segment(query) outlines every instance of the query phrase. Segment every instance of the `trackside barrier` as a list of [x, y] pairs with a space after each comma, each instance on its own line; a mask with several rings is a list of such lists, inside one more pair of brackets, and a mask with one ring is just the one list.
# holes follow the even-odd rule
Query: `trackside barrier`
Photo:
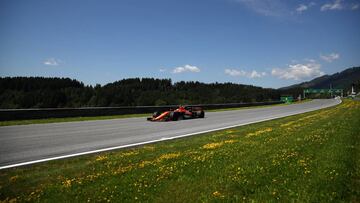
[[[145, 106], [123, 107], [94, 107], [72, 108], [52, 108], [30, 109], [0, 109], [0, 121], [18, 120], [35, 119], [57, 118], [74, 117], [81, 117], [104, 116], [119, 115], [132, 114], [151, 113], [157, 111], [163, 111], [177, 108], [177, 105], [168, 105], [164, 106]], [[281, 101], [272, 101], [270, 102], [241, 103], [214, 104], [209, 104], [187, 105], [186, 106], [198, 107], [202, 107], [206, 110], [228, 108], [245, 107], [267, 105], [284, 103]]]

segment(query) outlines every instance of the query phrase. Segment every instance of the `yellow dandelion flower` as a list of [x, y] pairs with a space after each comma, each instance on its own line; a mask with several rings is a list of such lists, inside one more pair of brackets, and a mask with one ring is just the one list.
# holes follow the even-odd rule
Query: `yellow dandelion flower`
[[72, 183], [72, 180], [68, 179], [67, 179], [61, 183], [64, 185], [62, 186], [67, 187], [65, 188], [71, 187]]
[[231, 144], [237, 142], [237, 140], [225, 140], [224, 142], [227, 144]]
[[103, 155], [105, 156], [100, 155], [96, 157], [96, 161], [102, 161], [107, 159], [107, 156]]
[[117, 175], [115, 174], [121, 174], [129, 171], [133, 169], [133, 166], [131, 165], [128, 166], [120, 167], [113, 172], [113, 174]]
[[301, 159], [303, 160], [300, 160], [298, 161], [299, 165], [304, 166], [306, 166], [307, 165], [305, 160]]
[[291, 121], [287, 123], [281, 125], [280, 127], [286, 127], [291, 125], [295, 123], [297, 121]]
[[144, 161], [140, 162], [138, 166], [140, 167], [138, 168], [143, 168], [147, 165], [151, 164], [153, 162], [147, 161]]
[[120, 155], [124, 156], [130, 156], [139, 154], [139, 152], [135, 151], [131, 151], [129, 152], [125, 152]]
[[206, 144], [201, 148], [206, 149], [213, 149], [221, 147], [223, 144], [223, 142], [219, 142], [217, 143], [210, 143]]
[[144, 146], [143, 149], [152, 151], [156, 149], [155, 148], [154, 146]]
[[216, 191], [212, 193], [213, 196], [219, 198], [224, 198], [225, 196], [218, 191]]
[[245, 137], [247, 138], [255, 136], [258, 136], [265, 133], [270, 132], [274, 129], [271, 128], [265, 128], [265, 129], [257, 131], [252, 133], [248, 133]]
[[214, 193], [213, 191], [213, 196], [217, 197], [221, 196], [221, 193], [219, 191], [215, 191]]
[[159, 163], [159, 161], [171, 159], [176, 158], [180, 156], [180, 153], [171, 153], [167, 154], [164, 154], [160, 156], [157, 160]]
[[14, 182], [20, 177], [17, 175], [10, 177], [10, 182]]

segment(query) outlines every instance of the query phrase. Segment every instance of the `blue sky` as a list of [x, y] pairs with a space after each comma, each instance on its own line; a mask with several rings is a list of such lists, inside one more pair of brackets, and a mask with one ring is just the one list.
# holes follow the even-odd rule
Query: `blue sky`
[[206, 82], [230, 82], [277, 88], [312, 79], [324, 74], [332, 74], [347, 68], [360, 65], [360, 0], [324, 0], [320, 1], [274, 0], [104, 0], [0, 0], [0, 76], [35, 76], [68, 77], [80, 80], [87, 84], [104, 84], [125, 78], [138, 77], [170, 78], [174, 81], [191, 80]]

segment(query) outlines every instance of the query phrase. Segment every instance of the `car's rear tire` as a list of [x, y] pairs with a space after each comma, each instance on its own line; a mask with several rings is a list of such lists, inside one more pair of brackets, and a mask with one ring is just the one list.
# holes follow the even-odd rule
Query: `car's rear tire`
[[178, 113], [177, 111], [178, 116], [178, 120], [184, 120], [184, 114], [182, 113]]
[[178, 112], [176, 112], [172, 111], [171, 113], [170, 111], [170, 117], [169, 115], [170, 119], [170, 120], [175, 121], [177, 121], [179, 119], [179, 115]]

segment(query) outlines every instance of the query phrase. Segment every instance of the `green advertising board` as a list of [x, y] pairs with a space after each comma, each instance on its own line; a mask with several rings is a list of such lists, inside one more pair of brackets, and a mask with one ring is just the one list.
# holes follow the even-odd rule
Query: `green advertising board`
[[292, 103], [293, 101], [293, 97], [291, 96], [281, 96], [280, 100], [285, 103]]

